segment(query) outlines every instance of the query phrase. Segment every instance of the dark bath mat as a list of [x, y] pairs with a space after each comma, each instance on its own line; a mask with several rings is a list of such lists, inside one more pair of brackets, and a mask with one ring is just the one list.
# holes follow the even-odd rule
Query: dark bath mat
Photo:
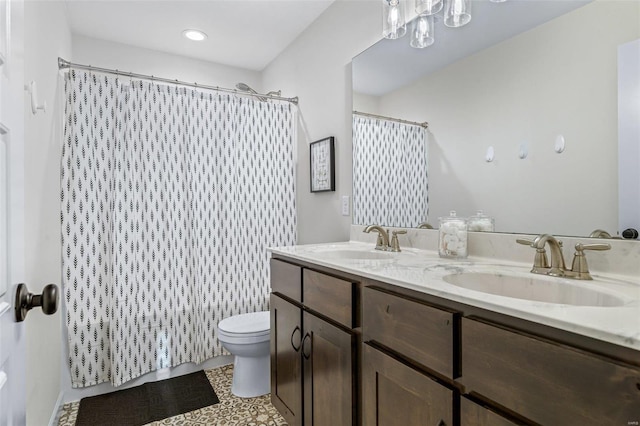
[[220, 402], [204, 372], [200, 371], [194, 373], [155, 382], [151, 382], [135, 387], [106, 394], [81, 399], [76, 422], [76, 426], [110, 426], [114, 425], [123, 426], [136, 426], [145, 424], [202, 408]]

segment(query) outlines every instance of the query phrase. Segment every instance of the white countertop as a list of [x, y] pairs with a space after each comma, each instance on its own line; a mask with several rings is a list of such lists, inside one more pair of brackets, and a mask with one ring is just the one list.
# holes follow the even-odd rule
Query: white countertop
[[[269, 249], [272, 253], [380, 281], [454, 301], [561, 329], [640, 351], [640, 279], [636, 277], [593, 274], [594, 281], [585, 281], [544, 276], [530, 273], [531, 264], [470, 257], [462, 260], [440, 258], [437, 252], [412, 248], [403, 249], [402, 253], [382, 253], [377, 257], [372, 244], [352, 241], [338, 243], [301, 245]], [[501, 296], [467, 289], [445, 282], [442, 277], [461, 272], [480, 272], [555, 281], [579, 291], [595, 291], [621, 300], [618, 306], [604, 307], [549, 303]], [[354, 252], [354, 256], [341, 256], [345, 251]], [[363, 258], [356, 258], [360, 252]]]

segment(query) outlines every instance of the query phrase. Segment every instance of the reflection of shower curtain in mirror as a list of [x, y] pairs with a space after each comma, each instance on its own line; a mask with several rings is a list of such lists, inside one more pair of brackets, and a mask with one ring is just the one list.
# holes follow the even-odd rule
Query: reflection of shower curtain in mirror
[[428, 207], [427, 143], [426, 129], [420, 126], [354, 115], [353, 120], [353, 175], [354, 185], [353, 204], [354, 224], [379, 224], [400, 227], [415, 227], [427, 219]]

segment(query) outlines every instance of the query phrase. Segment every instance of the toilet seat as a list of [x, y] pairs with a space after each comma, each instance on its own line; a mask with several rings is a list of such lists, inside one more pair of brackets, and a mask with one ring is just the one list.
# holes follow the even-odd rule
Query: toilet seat
[[269, 311], [264, 311], [237, 315], [224, 319], [218, 323], [218, 329], [220, 336], [235, 338], [256, 338], [270, 335], [270, 318]]

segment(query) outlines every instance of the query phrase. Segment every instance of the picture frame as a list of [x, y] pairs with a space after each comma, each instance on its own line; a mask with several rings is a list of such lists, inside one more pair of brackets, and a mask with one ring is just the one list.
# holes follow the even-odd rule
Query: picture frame
[[310, 143], [310, 189], [311, 193], [320, 192], [335, 191], [335, 164], [334, 137], [329, 137]]

